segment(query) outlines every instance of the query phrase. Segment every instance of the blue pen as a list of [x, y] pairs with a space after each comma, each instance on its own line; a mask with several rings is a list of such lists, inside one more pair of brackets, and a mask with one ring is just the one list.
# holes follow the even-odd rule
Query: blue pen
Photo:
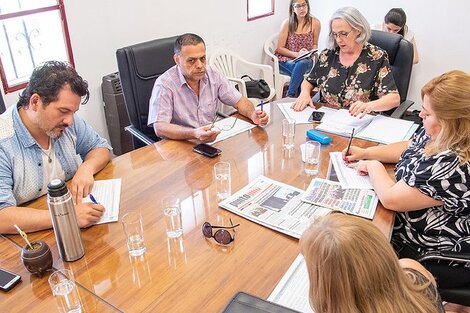
[[261, 100], [260, 105], [261, 112], [263, 112], [263, 108], [264, 102], [265, 101]]
[[91, 201], [95, 204], [99, 204], [92, 194], [89, 194], [89, 197]]

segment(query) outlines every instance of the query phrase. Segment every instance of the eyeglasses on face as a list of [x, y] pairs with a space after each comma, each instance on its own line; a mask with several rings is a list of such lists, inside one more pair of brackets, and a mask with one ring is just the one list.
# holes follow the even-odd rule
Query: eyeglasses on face
[[[214, 240], [218, 243], [223, 245], [227, 245], [234, 241], [234, 239], [231, 234], [227, 229], [233, 229], [235, 232], [234, 228], [239, 226], [240, 224], [233, 225], [232, 221], [230, 218], [230, 222], [232, 226], [214, 226], [209, 223], [210, 222], [205, 222], [202, 226], [202, 232], [205, 237], [211, 239], [209, 238], [214, 238]], [[214, 234], [213, 231], [214, 229], [217, 229]]]
[[293, 5], [294, 9], [299, 9], [307, 7], [308, 5], [309, 4], [305, 3], [302, 4], [297, 3]]
[[332, 32], [331, 31], [330, 36], [332, 36], [335, 40], [339, 38], [342, 39], [343, 39], [347, 38], [352, 31], [352, 30], [348, 32], [343, 31], [337, 32], [339, 33]]

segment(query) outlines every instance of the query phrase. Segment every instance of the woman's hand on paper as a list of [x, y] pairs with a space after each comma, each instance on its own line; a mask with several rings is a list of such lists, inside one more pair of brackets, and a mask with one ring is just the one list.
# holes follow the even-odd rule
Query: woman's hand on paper
[[309, 52], [310, 51], [304, 48], [303, 48], [299, 50], [296, 57], [298, 57], [303, 55]]
[[353, 163], [347, 163], [347, 166], [350, 168], [356, 169], [357, 173], [362, 176], [367, 176], [369, 173], [368, 168], [368, 164], [371, 162], [375, 162], [377, 161], [362, 160], [361, 161]]
[[292, 106], [292, 109], [295, 111], [302, 111], [309, 105], [314, 108], [314, 106], [311, 98], [309, 95], [301, 93]]
[[365, 159], [366, 152], [365, 151], [366, 149], [355, 146], [350, 146], [349, 151], [347, 154], [348, 150], [346, 147], [342, 152], [342, 157], [345, 162], [348, 163], [356, 162]]
[[372, 108], [371, 104], [368, 102], [357, 101], [350, 105], [349, 112], [352, 116], [356, 117], [357, 116], [360, 118], [364, 117], [367, 114], [373, 111]]

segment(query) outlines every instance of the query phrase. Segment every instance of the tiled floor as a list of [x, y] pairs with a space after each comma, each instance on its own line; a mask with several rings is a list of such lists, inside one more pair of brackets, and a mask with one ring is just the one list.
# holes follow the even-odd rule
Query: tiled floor
[[447, 313], [470, 313], [470, 307], [467, 307], [451, 303], [447, 303], [444, 307]]

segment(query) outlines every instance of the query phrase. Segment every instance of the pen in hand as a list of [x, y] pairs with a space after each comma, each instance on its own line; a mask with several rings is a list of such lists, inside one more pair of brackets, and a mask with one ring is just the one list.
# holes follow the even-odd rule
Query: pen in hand
[[350, 136], [349, 141], [345, 155], [345, 156], [349, 156], [350, 154], [350, 148], [354, 134], [355, 128], [353, 128]]
[[89, 196], [90, 200], [95, 204], [99, 204], [93, 195], [90, 193]]
[[262, 99], [260, 103], [260, 108], [261, 112], [263, 112], [263, 108], [264, 102]]

